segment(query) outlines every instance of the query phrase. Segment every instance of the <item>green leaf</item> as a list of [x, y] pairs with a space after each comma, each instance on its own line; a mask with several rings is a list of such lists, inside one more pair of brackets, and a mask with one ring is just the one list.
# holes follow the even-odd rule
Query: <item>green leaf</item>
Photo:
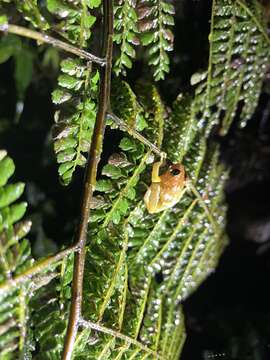
[[73, 167], [73, 162], [71, 161], [63, 163], [59, 166], [59, 167], [58, 171], [61, 177], [62, 176], [69, 170], [69, 169]]
[[16, 36], [8, 34], [9, 35], [7, 35], [1, 39], [0, 44], [0, 64], [1, 64], [5, 62], [12, 56], [18, 52], [19, 54], [21, 47], [21, 43], [20, 39]]
[[78, 89], [82, 86], [82, 82], [76, 78], [73, 77], [69, 75], [60, 75], [58, 79], [58, 81], [59, 85], [65, 88], [70, 89]]
[[64, 163], [72, 161], [76, 155], [76, 150], [72, 148], [69, 148], [59, 152], [57, 155], [57, 162], [60, 163]]
[[2, 210], [2, 215], [4, 219], [3, 227], [8, 227], [12, 225], [16, 222], [22, 218], [25, 213], [27, 205], [26, 201], [22, 203], [16, 204], [11, 206], [10, 209], [6, 209]]
[[126, 67], [130, 69], [132, 67], [132, 63], [129, 57], [129, 56], [124, 53], [121, 58], [121, 63]]
[[58, 79], [59, 87], [52, 93], [53, 102], [59, 105], [59, 109], [56, 114], [55, 118], [56, 122], [53, 129], [54, 145], [57, 161], [60, 165], [58, 171], [62, 184], [67, 185], [71, 182], [73, 174], [78, 166], [84, 166], [86, 162], [86, 156], [82, 153], [88, 153], [90, 147], [92, 134], [94, 127], [96, 116], [96, 100], [98, 88], [97, 85], [99, 78], [99, 74], [96, 70], [92, 75], [91, 68], [78, 59], [67, 59], [61, 61], [61, 68], [62, 72]]
[[136, 190], [133, 188], [129, 188], [127, 192], [126, 193], [126, 197], [131, 200], [134, 200], [136, 195]]
[[8, 20], [6, 15], [0, 15], [0, 26], [7, 25], [8, 24]]
[[142, 45], [145, 46], [146, 46], [152, 43], [154, 39], [155, 35], [154, 33], [149, 32], [147, 33], [142, 33], [141, 37], [140, 37]]
[[0, 161], [0, 186], [1, 186], [5, 185], [7, 181], [14, 172], [15, 168], [15, 166], [12, 159], [8, 157], [5, 157], [4, 159]]
[[126, 214], [129, 207], [129, 201], [128, 203], [127, 199], [123, 199], [119, 202], [118, 209], [119, 207], [119, 212], [121, 212], [121, 214]]
[[122, 174], [121, 169], [113, 165], [108, 164], [103, 167], [102, 174], [112, 178], [113, 179], [118, 179], [122, 177]]
[[25, 50], [20, 52], [19, 54], [15, 56], [15, 75], [16, 85], [18, 93], [18, 96], [21, 100], [24, 96], [24, 94], [32, 79], [33, 65], [33, 57], [31, 53], [31, 52], [26, 49]]
[[122, 150], [127, 151], [137, 150], [136, 149], [136, 145], [133, 139], [131, 139], [126, 137], [122, 139], [119, 146]]
[[118, 225], [121, 219], [121, 215], [119, 211], [114, 211], [112, 215], [112, 218], [111, 219], [113, 223], [117, 225], [117, 223]]
[[53, 91], [52, 96], [52, 100], [54, 104], [61, 104], [71, 99], [72, 95], [73, 94], [67, 93], [69, 92], [62, 90], [64, 89], [57, 89]]
[[15, 201], [20, 197], [24, 190], [24, 184], [22, 183], [15, 183], [17, 184], [12, 184], [8, 185], [4, 188], [0, 188], [0, 208], [2, 208], [6, 206], [8, 206], [13, 202]]
[[113, 188], [112, 184], [110, 180], [106, 180], [102, 179], [103, 180], [98, 180], [96, 184], [96, 191], [106, 192], [110, 192]]
[[59, 153], [61, 151], [66, 150], [70, 148], [74, 148], [76, 145], [76, 139], [69, 137], [65, 138], [62, 138], [56, 141], [55, 141], [54, 145], [54, 149], [56, 153]]
[[87, 4], [89, 7], [89, 8], [93, 9], [91, 8], [96, 8], [100, 6], [101, 4], [101, 0], [87, 0]]

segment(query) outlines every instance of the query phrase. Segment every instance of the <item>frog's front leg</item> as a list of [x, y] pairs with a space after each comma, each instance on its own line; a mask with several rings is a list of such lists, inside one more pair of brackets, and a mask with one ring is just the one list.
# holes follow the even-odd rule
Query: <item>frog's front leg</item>
[[154, 163], [152, 169], [152, 176], [151, 180], [152, 182], [145, 195], [144, 199], [147, 209], [150, 214], [157, 212], [160, 199], [160, 193], [161, 189], [160, 182], [161, 180], [159, 175], [159, 171], [161, 164], [162, 166], [163, 161], [159, 161], [159, 162]]
[[161, 181], [159, 174], [159, 170], [161, 165], [162, 165], [163, 161], [158, 161], [160, 162], [156, 162], [153, 164], [152, 171], [152, 183], [160, 183]]

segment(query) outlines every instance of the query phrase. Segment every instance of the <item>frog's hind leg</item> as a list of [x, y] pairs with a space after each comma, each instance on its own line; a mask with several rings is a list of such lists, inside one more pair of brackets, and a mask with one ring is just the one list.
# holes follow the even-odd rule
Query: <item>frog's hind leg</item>
[[151, 214], [158, 212], [158, 205], [160, 197], [160, 183], [158, 182], [152, 182], [151, 186], [150, 186], [145, 195], [144, 198], [145, 203], [147, 207], [148, 212]]

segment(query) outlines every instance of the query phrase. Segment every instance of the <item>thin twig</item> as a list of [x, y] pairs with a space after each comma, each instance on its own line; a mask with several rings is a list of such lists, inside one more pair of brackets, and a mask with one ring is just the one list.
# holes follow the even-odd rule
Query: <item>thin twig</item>
[[9, 291], [12, 287], [16, 287], [21, 284], [27, 282], [34, 276], [39, 273], [43, 271], [51, 265], [55, 263], [63, 258], [76, 251], [77, 247], [76, 246], [72, 246], [62, 251], [61, 251], [55, 255], [46, 258], [42, 260], [36, 262], [34, 265], [12, 279], [10, 279], [0, 285], [0, 294], [4, 292]]
[[60, 40], [54, 38], [46, 34], [34, 31], [27, 28], [11, 24], [0, 25], [0, 31], [11, 33], [29, 38], [36, 40], [40, 42], [51, 44], [52, 46], [57, 47], [65, 51], [86, 59], [90, 61], [94, 62], [100, 65], [105, 65], [107, 59], [98, 57], [82, 49], [77, 48], [67, 43]]
[[80, 326], [101, 332], [122, 340], [129, 344], [135, 345], [136, 347], [141, 349], [149, 354], [153, 355], [155, 359], [162, 359], [162, 357], [156, 353], [156, 352], [140, 342], [126, 335], [122, 334], [122, 333], [93, 322], [86, 320], [81, 319], [80, 322]]
[[96, 183], [97, 168], [100, 158], [102, 150], [105, 125], [105, 119], [109, 101], [111, 81], [112, 52], [113, 42], [113, 7], [112, 0], [103, 0], [103, 43], [102, 56], [106, 58], [105, 66], [100, 69], [100, 85], [98, 106], [98, 110], [92, 140], [85, 172], [84, 189], [82, 200], [80, 219], [75, 243], [79, 245], [79, 250], [75, 257], [73, 277], [72, 288], [72, 295], [69, 319], [62, 358], [64, 360], [70, 360], [72, 356], [80, 319], [81, 315], [82, 298], [83, 294], [83, 283], [85, 260], [87, 232], [91, 200]]
[[110, 112], [110, 113], [107, 114], [107, 117], [113, 121], [119, 128], [124, 130], [128, 132], [129, 134], [143, 143], [151, 149], [151, 151], [155, 153], [163, 159], [167, 158], [166, 157], [166, 153], [160, 150], [157, 146], [150, 142], [150, 141], [137, 131], [124, 122], [123, 120], [119, 118], [114, 114]]

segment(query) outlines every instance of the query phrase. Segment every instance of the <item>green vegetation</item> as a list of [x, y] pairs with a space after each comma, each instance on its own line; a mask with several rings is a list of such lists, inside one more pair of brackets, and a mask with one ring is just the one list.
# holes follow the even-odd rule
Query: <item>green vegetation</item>
[[[51, 144], [54, 149], [61, 184], [71, 187], [80, 166], [85, 168], [85, 180], [81, 184], [83, 201], [73, 245], [71, 238], [66, 240], [71, 246], [51, 256], [34, 259], [29, 241], [25, 237], [30, 230], [31, 222], [27, 220], [26, 202], [17, 202], [25, 189], [22, 183], [9, 181], [15, 170], [14, 163], [3, 149], [0, 154], [0, 358], [6, 360], [18, 358], [25, 359], [113, 359], [153, 359], [175, 360], [179, 358], [186, 336], [182, 303], [215, 268], [227, 241], [224, 230], [226, 209], [223, 197], [223, 187], [228, 173], [219, 160], [219, 146], [208, 138], [217, 126], [221, 135], [227, 134], [233, 120], [237, 117], [239, 127], [244, 127], [256, 109], [270, 55], [269, 39], [267, 35], [261, 6], [257, 1], [227, 0], [214, 0], [212, 4], [208, 68], [191, 76], [191, 91], [179, 94], [169, 110], [160, 95], [155, 81], [163, 80], [170, 69], [169, 53], [173, 48], [173, 30], [175, 9], [172, 1], [151, 0], [147, 1], [119, 0], [112, 4], [110, 0], [49, 0], [41, 2], [35, 0], [21, 1], [1, 0], [0, 17], [0, 64], [13, 57], [15, 64], [14, 74], [18, 99], [22, 102], [33, 73], [33, 66], [41, 59], [39, 47], [33, 47], [22, 37], [36, 39], [44, 52], [43, 61], [57, 62], [59, 54], [49, 53], [52, 46], [62, 51], [57, 87], [52, 91], [52, 100], [56, 107]], [[150, 180], [152, 165], [162, 152], [166, 152], [168, 160], [184, 165], [188, 176], [187, 185], [179, 204], [160, 213], [150, 215], [145, 208], [143, 197]], [[107, 163], [97, 169], [102, 152], [105, 127], [118, 130], [122, 135], [116, 152], [111, 152]], [[138, 57], [152, 73], [152, 81], [132, 83], [124, 78]], [[101, 40], [103, 49], [98, 57], [93, 55], [100, 47]]]

